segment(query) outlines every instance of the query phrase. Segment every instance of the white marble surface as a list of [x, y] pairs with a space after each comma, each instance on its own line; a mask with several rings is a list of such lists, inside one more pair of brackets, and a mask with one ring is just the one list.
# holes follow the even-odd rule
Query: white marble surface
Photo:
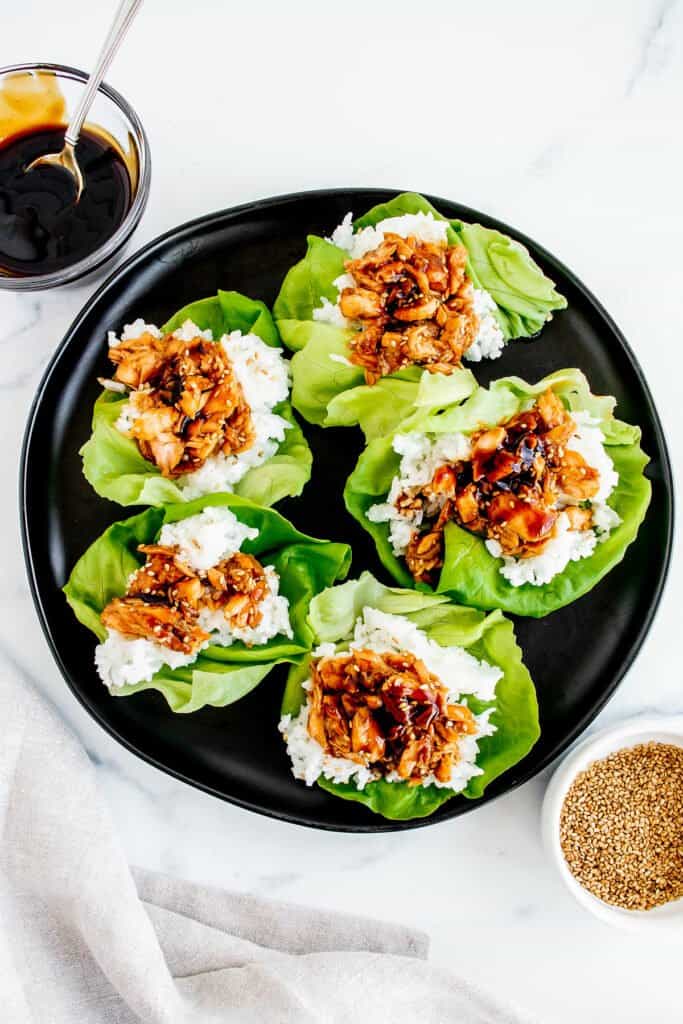
[[[108, 79], [136, 104], [149, 132], [154, 155], [153, 194], [133, 246], [195, 215], [261, 196], [335, 184], [400, 186], [449, 196], [500, 216], [543, 242], [581, 275], [625, 330], [650, 381], [678, 467], [683, 450], [683, 361], [680, 324], [683, 150], [679, 117], [683, 100], [683, 4], [658, 0], [577, 0], [557, 6], [526, 0], [481, 4], [436, 0], [430, 5], [350, 0], [345, 4], [149, 0]], [[0, 631], [1, 650], [54, 702], [87, 745], [131, 861], [202, 881], [415, 923], [431, 932], [434, 959], [534, 1010], [545, 1023], [672, 1021], [680, 1012], [680, 948], [612, 931], [575, 905], [541, 850], [538, 818], [545, 777], [461, 820], [410, 833], [372, 837], [326, 834], [280, 824], [215, 801], [144, 765], [109, 739], [77, 705], [56, 671], [36, 620], [24, 575], [14, 493], [23, 425], [34, 390], [59, 339], [97, 281], [55, 292], [21, 296], [0, 292], [0, 477], [5, 483]], [[41, 58], [87, 67], [114, 4], [24, 0], [2, 12], [1, 62]], [[664, 601], [641, 655], [595, 726], [641, 711], [683, 711], [680, 652], [683, 567], [675, 560]]]

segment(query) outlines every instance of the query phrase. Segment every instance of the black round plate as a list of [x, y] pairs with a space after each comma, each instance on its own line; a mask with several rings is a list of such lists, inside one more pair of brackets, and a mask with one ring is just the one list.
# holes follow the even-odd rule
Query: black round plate
[[[474, 367], [482, 384], [511, 372], [533, 381], [559, 368], [576, 365], [586, 372], [594, 391], [616, 395], [620, 417], [641, 426], [654, 494], [646, 523], [622, 563], [587, 596], [542, 620], [516, 619], [517, 634], [538, 692], [543, 736], [530, 754], [490, 786], [482, 801], [454, 798], [428, 819], [397, 823], [386, 821], [358, 804], [342, 800], [293, 779], [277, 727], [284, 671], [275, 671], [245, 699], [225, 709], [208, 708], [190, 715], [173, 715], [160, 695], [149, 691], [124, 700], [111, 697], [94, 672], [92, 635], [75, 620], [60, 590], [79, 555], [111, 522], [134, 513], [98, 497], [83, 478], [78, 450], [89, 435], [92, 405], [98, 393], [97, 376], [107, 372], [105, 332], [139, 316], [158, 324], [188, 301], [230, 288], [272, 304], [287, 269], [304, 254], [306, 233], [328, 234], [349, 209], [359, 214], [397, 193], [385, 190], [323, 190], [269, 199], [198, 219], [149, 244], [116, 270], [76, 319], [48, 367], [30, 414], [24, 445], [21, 486], [21, 509], [25, 554], [32, 591], [44, 631], [66, 682], [94, 718], [127, 748], [168, 773], [241, 806], [283, 819], [320, 828], [366, 832], [418, 827], [464, 813], [528, 780], [566, 748], [606, 703], [641, 646], [658, 604], [669, 561], [673, 514], [671, 470], [659, 420], [641, 370], [619, 330], [582, 284], [550, 254], [511, 228], [471, 209], [435, 197], [432, 202], [445, 214], [497, 228], [522, 241], [568, 299], [570, 308], [556, 315], [537, 340], [510, 344], [501, 359]], [[342, 499], [343, 485], [361, 449], [360, 431], [304, 427], [314, 453], [314, 472], [302, 498], [282, 503], [279, 510], [312, 535], [351, 542], [354, 575], [366, 568], [387, 579], [368, 536], [346, 513]]]

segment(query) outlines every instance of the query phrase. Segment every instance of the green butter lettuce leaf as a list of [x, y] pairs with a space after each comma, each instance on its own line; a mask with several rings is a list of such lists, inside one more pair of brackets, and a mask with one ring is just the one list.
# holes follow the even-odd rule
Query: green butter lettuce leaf
[[254, 555], [265, 565], [272, 565], [280, 576], [280, 593], [288, 599], [293, 638], [278, 636], [261, 646], [249, 648], [240, 642], [228, 647], [209, 645], [192, 665], [173, 670], [162, 668], [150, 682], [110, 689], [113, 696], [124, 696], [153, 688], [163, 694], [174, 712], [189, 712], [205, 705], [224, 706], [246, 694], [278, 663], [299, 661], [311, 648], [314, 636], [307, 619], [311, 597], [347, 575], [352, 553], [348, 545], [318, 540], [301, 533], [275, 511], [261, 507], [237, 495], [220, 494], [162, 508], [154, 507], [122, 522], [114, 523], [88, 549], [76, 565], [63, 591], [78, 620], [94, 633], [100, 643], [106, 639], [107, 632], [100, 620], [101, 611], [111, 599], [125, 593], [128, 578], [145, 560], [137, 550], [139, 544], [154, 542], [164, 524], [184, 519], [212, 506], [228, 507], [240, 521], [259, 530], [258, 538], [243, 544], [241, 550]]
[[[389, 537], [388, 525], [371, 522], [367, 517], [367, 511], [372, 506], [385, 501], [394, 477], [398, 475], [401, 457], [392, 449], [393, 434], [372, 440], [362, 454], [347, 481], [344, 491], [344, 499], [347, 510], [373, 538], [380, 560], [397, 582], [405, 587], [415, 586], [414, 581], [403, 560], [396, 557], [393, 553]], [[418, 583], [417, 589], [429, 590]]]
[[[432, 407], [458, 401], [475, 389], [476, 381], [471, 371], [461, 368], [448, 376], [431, 374], [416, 367], [410, 367], [381, 379], [372, 387], [366, 386], [363, 370], [348, 361], [348, 343], [351, 331], [331, 325], [309, 321], [297, 323], [299, 335], [306, 334], [306, 342], [292, 357], [292, 405], [309, 422], [324, 426], [349, 426], [360, 425], [368, 439], [393, 428], [412, 411], [415, 404], [433, 403]], [[283, 327], [283, 339], [287, 335]]]
[[[449, 377], [413, 368], [385, 377], [372, 388], [365, 387], [363, 370], [348, 363], [349, 330], [313, 320], [313, 311], [320, 306], [323, 297], [334, 304], [338, 296], [333, 281], [342, 274], [348, 254], [325, 239], [309, 235], [306, 256], [287, 273], [273, 310], [282, 341], [297, 354], [292, 361], [293, 379], [292, 405], [310, 422], [325, 426], [361, 425], [368, 441], [397, 426], [415, 404], [425, 406], [430, 398], [435, 408], [457, 401], [474, 388], [474, 379], [469, 370], [461, 369]], [[497, 315], [506, 340], [538, 333], [552, 310], [564, 308], [567, 304], [521, 244], [496, 231], [458, 221], [448, 222], [448, 237], [451, 244], [462, 242], [468, 250], [468, 272], [477, 286], [489, 290], [497, 304]], [[423, 196], [408, 192], [376, 206], [354, 222], [355, 229], [372, 226], [388, 218], [421, 212], [446, 220]]]
[[280, 347], [280, 339], [271, 315], [265, 304], [260, 301], [251, 299], [237, 292], [219, 290], [217, 295], [188, 304], [175, 313], [161, 328], [164, 333], [169, 333], [181, 327], [188, 318], [203, 330], [210, 328], [216, 340], [229, 331], [239, 330], [244, 334], [251, 333], [255, 334], [272, 347]]
[[[393, 429], [417, 408], [429, 410], [460, 402], [469, 396], [476, 387], [476, 380], [470, 371], [462, 369], [451, 375], [434, 374], [412, 367], [386, 378], [382, 378], [372, 387], [363, 383], [342, 392], [332, 398], [327, 406], [326, 426], [343, 426], [360, 425], [367, 439], [382, 436]], [[304, 357], [303, 352], [293, 358]]]
[[[487, 615], [480, 611], [457, 605], [447, 596], [386, 587], [366, 572], [360, 578], [322, 592], [311, 601], [309, 621], [318, 642], [346, 643], [352, 633], [355, 621], [366, 606], [410, 619], [440, 646], [461, 646], [475, 657], [502, 668], [504, 674], [497, 684], [495, 701], [489, 704], [467, 697], [468, 704], [476, 714], [493, 705], [495, 709], [489, 719], [496, 727], [495, 733], [478, 741], [480, 750], [477, 763], [484, 773], [470, 780], [462, 795], [471, 799], [480, 797], [491, 782], [521, 760], [531, 749], [540, 735], [537, 700], [532, 680], [524, 664], [511, 624], [498, 609]], [[393, 820], [405, 820], [427, 816], [455, 795], [452, 791], [434, 786], [423, 787], [377, 780], [359, 790], [353, 783], [339, 784], [320, 777], [317, 783], [323, 789], [343, 798], [363, 803], [376, 813]], [[302, 685], [308, 677], [310, 657], [291, 667], [282, 705], [282, 714], [296, 715], [307, 698]]]
[[[142, 456], [136, 443], [119, 432], [115, 425], [128, 397], [104, 389], [94, 406], [91, 436], [81, 450], [84, 474], [98, 494], [122, 505], [156, 505], [186, 501], [184, 493], [174, 480], [164, 478], [155, 465]], [[285, 497], [299, 495], [310, 477], [312, 461], [311, 451], [293, 414], [290, 402], [286, 400], [273, 410], [291, 424], [275, 455], [265, 463], [249, 470], [235, 487], [235, 493], [259, 504], [271, 506]], [[267, 307], [261, 302], [250, 299], [236, 292], [219, 291], [216, 296], [194, 302], [182, 308], [161, 328], [165, 332], [176, 330], [189, 318], [202, 329], [211, 329], [215, 340], [234, 330], [255, 334], [271, 347], [280, 347], [279, 335]]]
[[[408, 214], [425, 213], [431, 213], [434, 218], [440, 220], [447, 220], [426, 198], [417, 193], [402, 193], [387, 202], [375, 205], [365, 214], [361, 216], [353, 223], [356, 230], [375, 225], [383, 220]], [[449, 223], [448, 237], [450, 242], [455, 243], [457, 240], [454, 227]]]
[[554, 310], [566, 308], [566, 299], [557, 292], [552, 281], [546, 277], [522, 244], [497, 231], [478, 224], [469, 225], [459, 221], [454, 221], [458, 236], [469, 252], [468, 270], [476, 285], [490, 293], [498, 308], [498, 319], [506, 340], [533, 336], [539, 332]]
[[[484, 610], [496, 608], [524, 616], [541, 617], [576, 600], [594, 587], [624, 556], [646, 514], [651, 495], [651, 485], [644, 473], [648, 458], [640, 447], [640, 429], [614, 418], [615, 398], [592, 395], [586, 377], [576, 368], [555, 372], [533, 386], [514, 376], [493, 382], [488, 389], [480, 388], [462, 404], [431, 414], [418, 410], [401, 425], [400, 431], [439, 434], [458, 432], [468, 433], [503, 421], [532, 404], [536, 397], [550, 386], [572, 411], [585, 410], [598, 419], [608, 452], [620, 479], [608, 502], [623, 520], [595, 549], [590, 557], [569, 564], [565, 570], [544, 586], [512, 586], [499, 572], [502, 562], [488, 553], [483, 539], [450, 522], [445, 531], [445, 560], [436, 591], [449, 594], [453, 599]], [[385, 499], [394, 476], [399, 472], [400, 457], [392, 448], [393, 435], [374, 439], [364, 450], [344, 489], [347, 509], [372, 536], [382, 563], [399, 583], [429, 592], [426, 584], [415, 584], [403, 560], [392, 553], [388, 525], [367, 520], [367, 509]]]
[[[334, 280], [344, 273], [344, 264], [349, 254], [330, 242], [312, 234], [307, 239], [307, 253], [305, 259], [291, 268], [286, 277], [285, 282], [273, 306], [273, 314], [278, 325], [281, 320], [284, 324], [312, 320], [313, 310], [321, 305], [321, 297], [326, 298], [334, 304], [337, 299], [337, 288], [333, 285]], [[284, 343], [295, 350], [303, 346], [307, 341], [297, 344], [290, 341], [289, 330], [286, 326], [284, 332], [280, 331]]]
[[192, 665], [172, 670], [160, 670], [151, 681], [110, 690], [113, 696], [127, 696], [147, 690], [155, 690], [161, 692], [173, 712], [187, 714], [206, 706], [223, 707], [233, 703], [245, 696], [259, 684], [275, 665], [288, 659], [279, 658], [265, 664], [217, 663], [202, 654]]
[[[461, 242], [468, 251], [467, 272], [476, 285], [490, 293], [498, 308], [498, 319], [506, 339], [529, 337], [539, 332], [553, 311], [566, 308], [566, 299], [557, 292], [553, 283], [535, 262], [522, 244], [496, 230], [458, 220], [449, 221], [449, 243]], [[371, 226], [386, 218], [419, 212], [432, 214], [437, 219], [446, 220], [423, 196], [409, 193], [377, 206], [355, 222], [355, 228]]]
[[366, 386], [362, 369], [348, 364], [346, 359], [348, 331], [323, 324], [315, 324], [314, 335], [303, 351], [296, 352], [292, 360], [293, 387], [292, 400], [294, 407], [310, 422], [325, 426], [361, 426], [368, 439], [393, 428], [410, 413], [417, 402], [426, 402], [433, 393], [435, 404], [458, 401], [474, 389], [476, 382], [470, 371], [462, 369], [447, 377], [442, 377], [411, 367], [379, 380], [373, 387]]

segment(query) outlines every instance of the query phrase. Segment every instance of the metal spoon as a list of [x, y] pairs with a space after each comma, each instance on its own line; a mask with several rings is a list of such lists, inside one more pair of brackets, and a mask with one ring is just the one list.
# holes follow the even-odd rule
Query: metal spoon
[[66, 129], [64, 145], [60, 152], [42, 155], [33, 160], [26, 168], [26, 174], [40, 166], [60, 166], [73, 178], [76, 192], [75, 203], [79, 201], [84, 188], [84, 179], [75, 154], [75, 148], [85, 119], [100, 85], [111, 62], [141, 5], [144, 0], [122, 0], [105, 40], [96, 65], [89, 77], [83, 94]]

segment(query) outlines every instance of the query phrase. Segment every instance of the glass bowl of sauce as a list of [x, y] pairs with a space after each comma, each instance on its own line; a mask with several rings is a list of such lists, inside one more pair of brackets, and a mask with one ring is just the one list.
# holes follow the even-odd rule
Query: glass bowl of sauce
[[25, 168], [37, 155], [60, 151], [69, 117], [81, 94], [88, 75], [80, 70], [53, 64], [22, 64], [0, 69], [0, 289], [37, 290], [58, 286], [81, 278], [102, 265], [127, 243], [146, 206], [150, 184], [151, 165], [148, 139], [136, 114], [120, 94], [103, 82], [98, 91], [75, 149], [86, 187], [77, 204], [71, 178], [60, 168], [41, 167], [25, 174]]

